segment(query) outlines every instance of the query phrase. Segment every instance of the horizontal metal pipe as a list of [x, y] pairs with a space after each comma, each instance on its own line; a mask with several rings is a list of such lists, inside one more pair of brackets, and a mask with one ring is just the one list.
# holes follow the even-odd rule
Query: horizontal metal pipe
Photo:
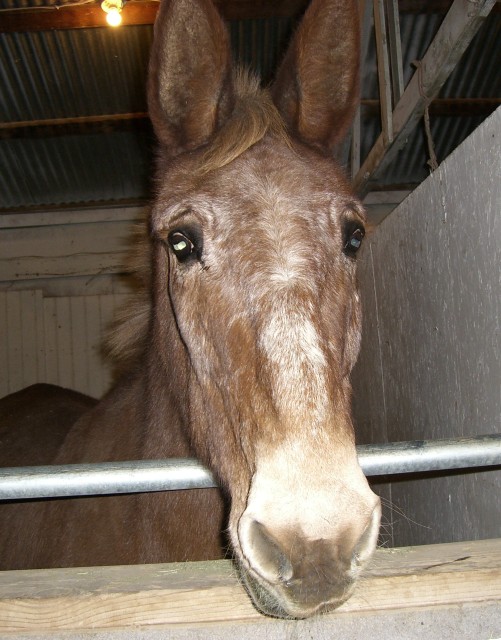
[[[6, 468], [0, 469], [0, 500], [11, 500], [147, 492], [184, 489], [207, 488], [217, 486], [212, 474], [194, 459], [174, 459], [72, 465]], [[358, 460], [366, 476], [400, 474], [501, 465], [501, 434], [458, 439], [430, 441], [413, 441], [372, 445], [362, 445], [357, 447]]]
[[408, 441], [384, 444], [364, 445], [357, 447], [359, 463], [366, 476], [388, 475], [460, 469], [501, 465], [501, 433], [467, 438], [436, 440]]

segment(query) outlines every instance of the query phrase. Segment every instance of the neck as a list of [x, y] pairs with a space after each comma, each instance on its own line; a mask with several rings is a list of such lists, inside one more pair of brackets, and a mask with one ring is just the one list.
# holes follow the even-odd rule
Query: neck
[[165, 363], [153, 347], [149, 351], [144, 376], [145, 380], [143, 401], [145, 409], [144, 417], [146, 426], [143, 446], [142, 457], [156, 459], [164, 457], [190, 457], [194, 455], [190, 447], [186, 432], [188, 419], [187, 404], [187, 376], [184, 368], [180, 363], [175, 361], [169, 362], [169, 370], [166, 370]]

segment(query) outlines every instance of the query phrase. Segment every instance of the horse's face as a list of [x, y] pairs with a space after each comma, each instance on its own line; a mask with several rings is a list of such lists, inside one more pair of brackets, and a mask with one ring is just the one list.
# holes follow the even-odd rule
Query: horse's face
[[230, 536], [248, 586], [264, 611], [300, 617], [344, 601], [376, 541], [380, 515], [378, 503], [357, 463], [350, 412], [350, 372], [358, 352], [360, 333], [360, 308], [355, 278], [356, 250], [363, 233], [364, 214], [331, 160], [322, 159], [304, 148], [290, 149], [284, 142], [267, 137], [225, 168], [211, 172], [199, 185], [195, 177], [197, 158], [188, 159], [170, 172], [154, 216], [161, 273], [192, 368], [189, 392], [193, 437], [197, 451], [214, 468], [231, 495]]
[[[328, 123], [345, 121], [353, 100], [353, 73], [347, 73], [348, 60], [333, 59], [342, 71], [337, 78], [332, 74], [331, 41], [344, 40], [344, 50], [356, 48], [356, 5], [315, 0], [306, 15], [276, 83], [274, 102], [291, 134], [309, 143], [291, 142], [272, 124], [264, 135], [254, 135], [264, 110], [256, 106], [257, 94], [242, 98], [246, 92], [227, 75], [228, 56], [219, 18], [207, 0], [175, 0], [161, 9], [153, 54], [150, 104], [152, 117], [165, 149], [158, 176], [161, 185], [151, 227], [156, 241], [156, 348], [163, 349], [162, 328], [172, 311], [190, 373], [187, 398], [191, 438], [196, 453], [211, 466], [231, 496], [229, 534], [246, 584], [259, 609], [274, 615], [300, 617], [341, 604], [350, 594], [356, 579], [375, 547], [380, 517], [380, 500], [372, 493], [357, 462], [350, 411], [349, 374], [357, 356], [360, 339], [360, 309], [355, 277], [356, 252], [363, 235], [364, 213], [329, 154], [335, 136], [325, 144]], [[197, 71], [185, 39], [191, 34], [204, 53], [203, 64]], [[232, 161], [207, 163], [207, 156], [224, 147]], [[178, 85], [180, 62], [188, 66], [183, 86]], [[303, 78], [289, 66], [291, 59], [303, 64]], [[331, 109], [336, 93], [341, 95], [341, 107]], [[191, 32], [176, 27], [188, 22]]]

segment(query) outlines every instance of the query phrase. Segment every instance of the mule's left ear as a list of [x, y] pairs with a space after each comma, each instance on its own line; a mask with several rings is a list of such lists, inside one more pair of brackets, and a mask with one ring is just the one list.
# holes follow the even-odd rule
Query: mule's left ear
[[359, 12], [357, 0], [312, 0], [294, 37], [276, 77], [272, 90], [274, 101], [291, 132], [305, 142], [318, 148], [324, 152], [331, 153], [347, 132], [357, 106], [359, 94], [359, 63], [360, 53]]
[[205, 143], [231, 112], [233, 107], [233, 94], [231, 76], [231, 57], [228, 33], [220, 16], [210, 0], [162, 0], [155, 24], [154, 40], [150, 60], [148, 90], [149, 113], [156, 133], [167, 155], [175, 156], [180, 152], [196, 148]]

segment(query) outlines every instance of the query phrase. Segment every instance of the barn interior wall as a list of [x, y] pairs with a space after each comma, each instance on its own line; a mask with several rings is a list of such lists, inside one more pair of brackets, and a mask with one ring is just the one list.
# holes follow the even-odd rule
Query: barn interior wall
[[103, 338], [113, 318], [115, 309], [123, 305], [129, 292], [123, 272], [131, 229], [143, 213], [139, 208], [21, 213], [1, 216], [0, 229], [0, 359], [2, 366], [0, 381], [0, 398], [36, 382], [54, 383], [96, 397], [102, 396], [111, 385], [113, 373], [112, 364], [104, 357], [102, 349]]
[[[378, 226], [363, 248], [359, 263], [364, 315], [364, 333], [361, 355], [354, 372], [354, 409], [359, 442], [375, 442], [451, 438], [501, 432], [501, 351], [500, 330], [501, 308], [501, 140], [501, 109], [496, 110], [445, 162]], [[501, 470], [399, 478], [374, 483], [386, 501], [386, 543], [397, 546], [499, 537], [501, 530]]]

